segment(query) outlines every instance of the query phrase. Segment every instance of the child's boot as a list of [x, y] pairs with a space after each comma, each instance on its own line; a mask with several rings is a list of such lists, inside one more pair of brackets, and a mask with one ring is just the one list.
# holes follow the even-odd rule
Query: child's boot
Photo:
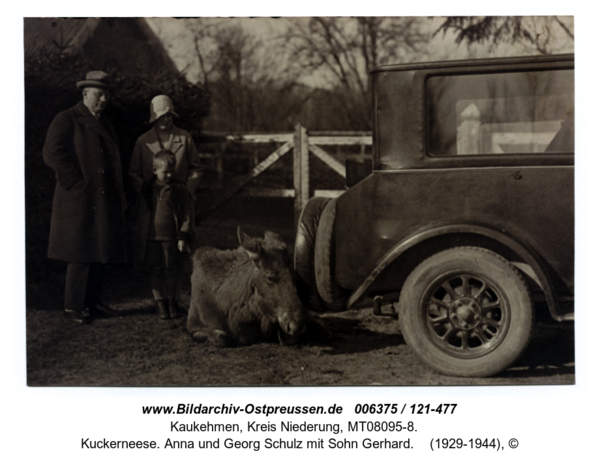
[[180, 313], [177, 300], [170, 298], [169, 301], [169, 312], [170, 318], [174, 319], [180, 317]]
[[168, 299], [158, 299], [156, 300], [157, 310], [158, 316], [162, 319], [166, 320], [170, 318], [169, 312], [169, 308]]

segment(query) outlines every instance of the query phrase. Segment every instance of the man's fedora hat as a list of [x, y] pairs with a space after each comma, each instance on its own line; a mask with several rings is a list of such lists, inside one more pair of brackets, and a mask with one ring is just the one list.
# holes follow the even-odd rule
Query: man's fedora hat
[[85, 80], [76, 83], [77, 88], [95, 87], [105, 89], [110, 89], [109, 79], [109, 75], [103, 71], [96, 70], [87, 73]]

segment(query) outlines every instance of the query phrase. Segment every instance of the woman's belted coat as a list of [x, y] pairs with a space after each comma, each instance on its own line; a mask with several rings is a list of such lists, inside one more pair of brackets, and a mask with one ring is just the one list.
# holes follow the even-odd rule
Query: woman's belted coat
[[171, 132], [171, 142], [162, 145], [154, 127], [138, 138], [133, 151], [129, 171], [129, 176], [134, 190], [139, 195], [142, 189], [142, 184], [153, 177], [153, 156], [163, 148], [171, 150], [175, 156], [176, 161], [175, 170], [175, 180], [185, 185], [193, 196], [202, 176], [203, 170], [199, 155], [191, 135], [187, 132], [172, 125]]

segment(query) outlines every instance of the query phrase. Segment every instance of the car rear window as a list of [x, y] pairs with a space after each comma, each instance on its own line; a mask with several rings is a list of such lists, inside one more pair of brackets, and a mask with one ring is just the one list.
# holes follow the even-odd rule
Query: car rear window
[[427, 79], [428, 133], [428, 148], [431, 155], [438, 156], [463, 155], [508, 154], [574, 153], [574, 70], [551, 70], [542, 71], [442, 76], [434, 76]]

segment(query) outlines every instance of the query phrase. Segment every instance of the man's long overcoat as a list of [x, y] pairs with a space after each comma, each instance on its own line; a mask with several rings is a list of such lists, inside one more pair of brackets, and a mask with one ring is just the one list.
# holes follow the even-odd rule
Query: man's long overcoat
[[117, 263], [126, 261], [124, 212], [126, 204], [123, 188], [122, 168], [116, 135], [112, 126], [104, 117], [97, 119], [83, 103], [79, 102], [76, 106], [58, 114], [50, 125], [43, 151], [44, 162], [55, 171], [57, 182], [54, 195], [48, 253], [49, 258], [71, 262], [90, 263]]

